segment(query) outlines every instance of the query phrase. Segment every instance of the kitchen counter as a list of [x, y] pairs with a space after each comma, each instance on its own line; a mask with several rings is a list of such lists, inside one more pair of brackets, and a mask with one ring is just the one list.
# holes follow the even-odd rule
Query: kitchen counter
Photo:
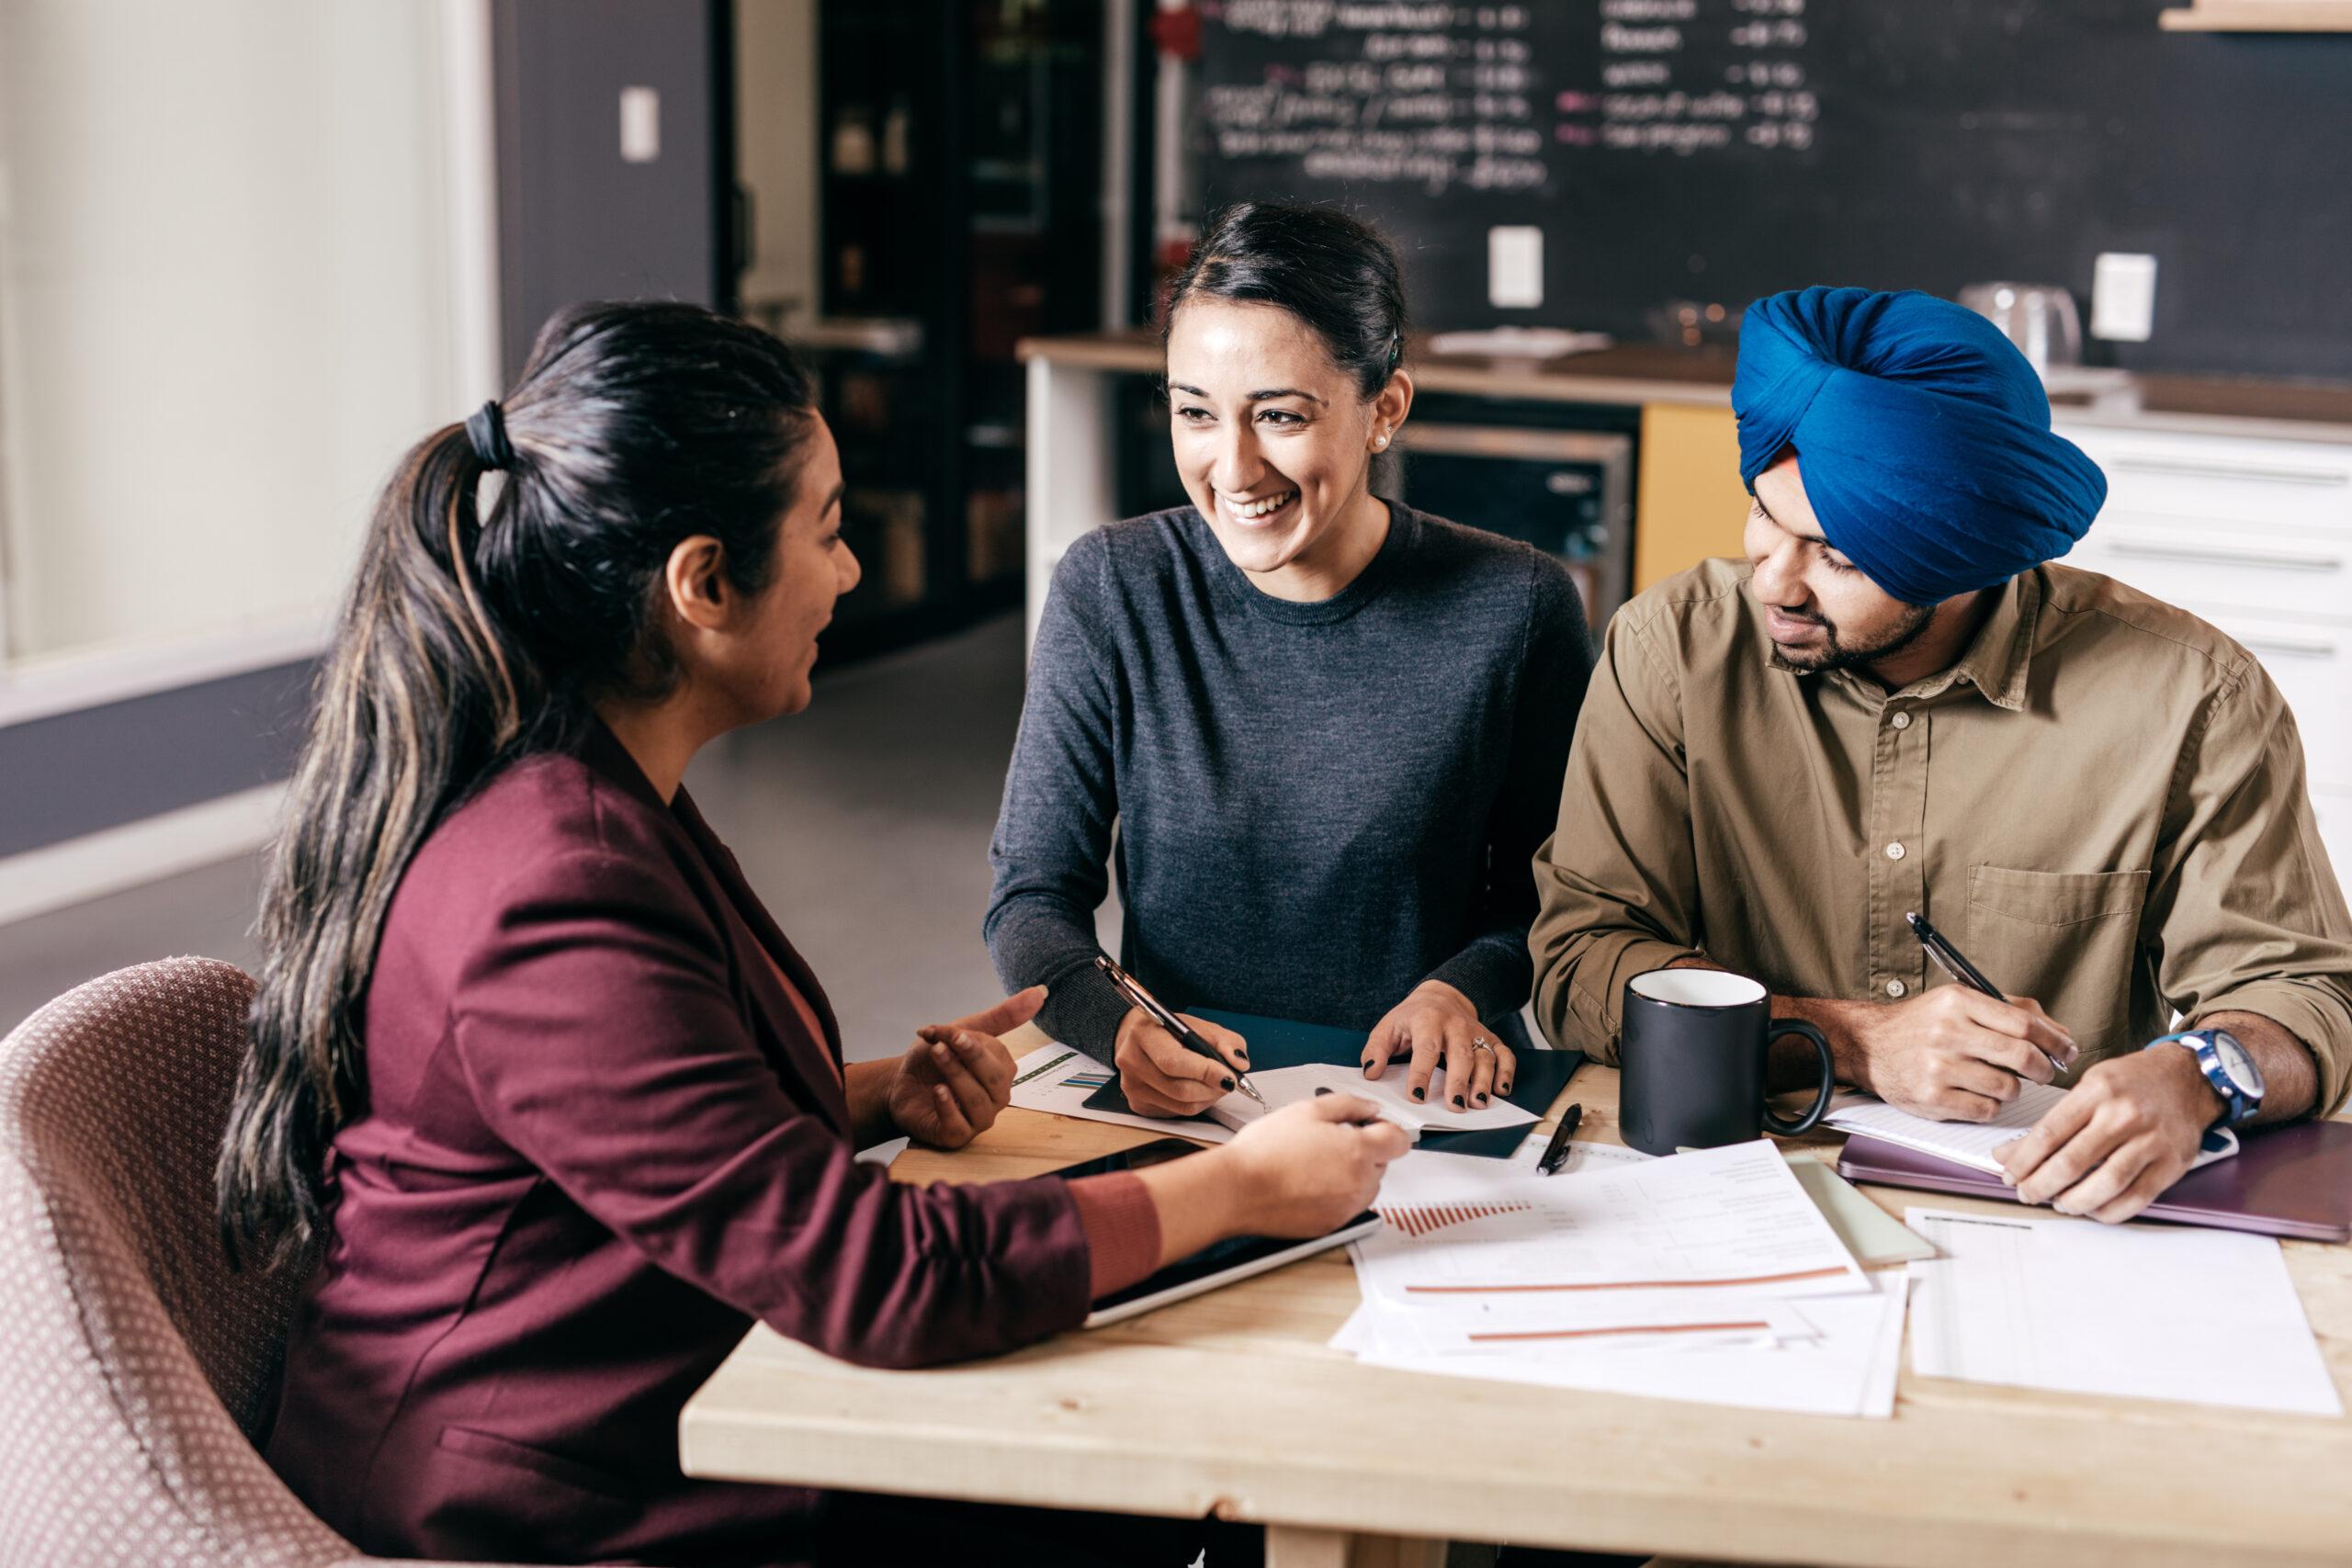
[[[1419, 348], [1407, 355], [1407, 367], [1421, 390], [1517, 400], [1634, 406], [1660, 403], [1721, 407], [1727, 405], [1736, 351], [1730, 344], [1689, 349], [1645, 344], [1622, 344], [1608, 349], [1541, 361], [1466, 355], [1436, 355]], [[2124, 377], [2094, 391], [2053, 394], [2053, 413], [2058, 421], [2132, 429], [2352, 444], [2352, 385], [2177, 374]], [[1080, 369], [1156, 375], [1163, 368], [1158, 334], [1136, 331], [1025, 339], [1017, 347], [1022, 359]]]

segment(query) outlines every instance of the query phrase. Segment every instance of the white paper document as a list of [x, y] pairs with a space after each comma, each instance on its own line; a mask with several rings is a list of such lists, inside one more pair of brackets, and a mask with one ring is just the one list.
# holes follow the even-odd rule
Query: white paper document
[[[2018, 1095], [1993, 1118], [1983, 1122], [1937, 1121], [1897, 1109], [1871, 1095], [1851, 1090], [1839, 1092], [1822, 1120], [1827, 1125], [1923, 1152], [1990, 1174], [2002, 1174], [1997, 1150], [2029, 1132], [2068, 1091], [2055, 1086], [2022, 1081]], [[2226, 1128], [2208, 1133], [2205, 1145], [2189, 1169], [2237, 1153], [2236, 1135]]]
[[1804, 1303], [1756, 1297], [1726, 1303], [1711, 1292], [1610, 1292], [1592, 1296], [1486, 1297], [1447, 1303], [1434, 1310], [1408, 1309], [1394, 1315], [1400, 1344], [1408, 1332], [1424, 1351], [1442, 1354], [1469, 1353], [1543, 1359], [1655, 1344], [1686, 1347], [1706, 1342], [1770, 1345], [1818, 1339], [1819, 1329], [1801, 1310]]
[[2275, 1239], [2240, 1233], [2175, 1226], [2106, 1226], [2088, 1220], [1996, 1217], [1913, 1207], [1905, 1222], [1944, 1255], [1909, 1265], [1914, 1283], [1913, 1367], [1921, 1375], [2050, 1389], [2339, 1416], [2343, 1408]]
[[[1573, 1175], [1599, 1168], [1642, 1164], [1657, 1157], [1625, 1145], [1571, 1138], [1564, 1162], [1555, 1175]], [[1547, 1129], [1532, 1133], [1525, 1143], [1511, 1156], [1512, 1164], [1532, 1168], [1538, 1164], [1551, 1134]]]
[[1544, 1178], [1523, 1165], [1417, 1151], [1392, 1165], [1377, 1202], [1385, 1228], [1352, 1247], [1364, 1302], [1331, 1343], [1373, 1365], [1438, 1374], [1843, 1416], [1889, 1415], [1900, 1350], [1904, 1279], [1863, 1274], [1772, 1144], [1761, 1141], [1665, 1158], [1597, 1159], [1584, 1172]]
[[1016, 1061], [1010, 1103], [1029, 1110], [1147, 1130], [1214, 1145], [1230, 1141], [1234, 1132], [1219, 1122], [1203, 1120], [1173, 1120], [1091, 1109], [1083, 1101], [1115, 1077], [1115, 1073], [1073, 1048], [1056, 1043], [1027, 1053]]
[[1871, 1292], [1766, 1304], [1765, 1310], [1794, 1308], [1815, 1330], [1813, 1337], [1781, 1341], [1744, 1338], [1594, 1340], [1578, 1349], [1550, 1348], [1540, 1354], [1446, 1353], [1425, 1348], [1411, 1321], [1422, 1309], [1390, 1304], [1369, 1295], [1329, 1343], [1369, 1365], [1416, 1372], [1815, 1415], [1884, 1418], [1892, 1415], [1899, 1364], [1906, 1280], [1899, 1271], [1870, 1277]]
[[1414, 1102], [1406, 1087], [1407, 1073], [1396, 1066], [1378, 1079], [1366, 1079], [1359, 1067], [1329, 1064], [1313, 1064], [1253, 1072], [1249, 1078], [1265, 1099], [1264, 1106], [1236, 1089], [1210, 1106], [1210, 1114], [1235, 1130], [1296, 1101], [1314, 1098], [1321, 1090], [1361, 1097], [1376, 1105], [1382, 1117], [1413, 1131], [1480, 1131], [1535, 1123], [1539, 1117], [1519, 1106], [1497, 1098], [1487, 1106], [1453, 1110], [1442, 1100], [1445, 1074], [1442, 1066], [1432, 1076], [1426, 1102]]
[[1723, 1291], [1766, 1296], [1805, 1296], [1869, 1291], [1868, 1280], [1770, 1141], [1760, 1141], [1548, 1179], [1506, 1162], [1491, 1177], [1451, 1164], [1418, 1153], [1393, 1166], [1376, 1205], [1387, 1224], [1352, 1249], [1365, 1293], [1404, 1304], [1446, 1297], [1623, 1291]]

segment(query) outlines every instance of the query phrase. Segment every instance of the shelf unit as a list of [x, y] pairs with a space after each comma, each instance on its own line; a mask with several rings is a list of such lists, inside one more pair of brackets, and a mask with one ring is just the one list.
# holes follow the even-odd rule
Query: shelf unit
[[2352, 32], [2352, 0], [2198, 0], [2188, 7], [2165, 10], [2160, 14], [2160, 26], [2166, 31], [2199, 32]]
[[1094, 326], [1101, 311], [1102, 17], [1091, 0], [819, 0], [815, 207], [819, 261], [814, 316], [769, 323], [803, 353], [819, 378], [820, 403], [840, 444], [844, 479], [843, 532], [865, 569], [862, 585], [843, 600], [825, 640], [828, 662], [897, 649], [1021, 603], [1024, 561], [1023, 380], [1012, 349], [1020, 336]]

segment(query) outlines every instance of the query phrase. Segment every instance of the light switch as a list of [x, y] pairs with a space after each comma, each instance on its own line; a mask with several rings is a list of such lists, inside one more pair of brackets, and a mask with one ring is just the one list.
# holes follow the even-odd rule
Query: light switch
[[619, 96], [620, 121], [620, 155], [626, 163], [645, 164], [656, 161], [660, 154], [660, 101], [658, 89], [649, 86], [624, 86]]
[[2146, 342], [2151, 337], [2157, 263], [2155, 256], [2143, 254], [2101, 253], [2095, 261], [2090, 333], [2095, 338], [2128, 342]]
[[1536, 226], [1496, 226], [1489, 229], [1489, 299], [1491, 307], [1501, 309], [1531, 309], [1542, 306], [1544, 297], [1543, 253], [1544, 233]]

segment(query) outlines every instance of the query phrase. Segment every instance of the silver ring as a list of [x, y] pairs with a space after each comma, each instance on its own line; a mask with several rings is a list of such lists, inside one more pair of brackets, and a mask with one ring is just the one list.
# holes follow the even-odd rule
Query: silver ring
[[1475, 1052], [1484, 1051], [1490, 1055], [1494, 1054], [1494, 1046], [1482, 1036], [1474, 1039], [1471, 1043], [1470, 1048]]

